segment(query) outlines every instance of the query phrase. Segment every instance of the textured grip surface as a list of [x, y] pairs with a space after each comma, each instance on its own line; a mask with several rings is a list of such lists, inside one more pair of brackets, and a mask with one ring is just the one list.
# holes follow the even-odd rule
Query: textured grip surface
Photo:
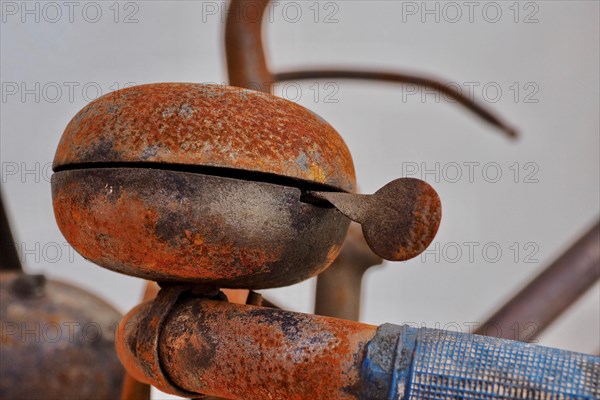
[[456, 398], [491, 399], [600, 399], [600, 361], [598, 357], [519, 342], [453, 332], [428, 329], [413, 330], [416, 340], [412, 369], [407, 388], [407, 399], [451, 399]]
[[594, 356], [508, 340], [454, 332], [387, 324], [380, 327], [379, 338], [371, 344], [363, 363], [363, 374], [367, 368], [371, 387], [365, 397], [372, 399], [410, 400], [467, 399], [600, 399], [600, 358]]

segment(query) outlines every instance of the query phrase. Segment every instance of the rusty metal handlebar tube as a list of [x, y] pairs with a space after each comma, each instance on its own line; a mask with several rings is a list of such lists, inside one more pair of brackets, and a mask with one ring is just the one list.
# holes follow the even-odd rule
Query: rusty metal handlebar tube
[[147, 302], [132, 310], [122, 321], [119, 327], [117, 347], [120, 359], [132, 375], [166, 392], [193, 397], [198, 393], [233, 399], [436, 399], [459, 398], [480, 399], [503, 398], [511, 399], [562, 398], [595, 399], [600, 398], [600, 358], [593, 356], [496, 338], [430, 329], [386, 324], [379, 327], [346, 320], [238, 304], [198, 297], [176, 288], [165, 289], [157, 304]]
[[515, 339], [525, 341], [532, 341], [548, 326], [572, 304], [600, 279], [600, 221], [596, 223], [566, 251], [494, 314], [475, 332], [484, 335]]

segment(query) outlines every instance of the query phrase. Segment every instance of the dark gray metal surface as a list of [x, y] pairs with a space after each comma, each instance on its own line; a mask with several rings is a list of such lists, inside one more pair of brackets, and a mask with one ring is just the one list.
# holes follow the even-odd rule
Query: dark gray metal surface
[[2, 196], [1, 189], [0, 192], [0, 271], [22, 271], [22, 266], [11, 230]]

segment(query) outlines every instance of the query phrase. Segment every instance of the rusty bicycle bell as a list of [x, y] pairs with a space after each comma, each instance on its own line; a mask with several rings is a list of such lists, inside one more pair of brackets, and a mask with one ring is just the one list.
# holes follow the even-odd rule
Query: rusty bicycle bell
[[218, 287], [261, 289], [289, 285], [314, 276], [329, 266], [338, 254], [351, 219], [361, 223], [367, 241], [375, 253], [388, 260], [406, 260], [423, 252], [435, 236], [441, 217], [441, 204], [436, 192], [425, 182], [414, 179], [396, 179], [372, 195], [356, 195], [354, 166], [347, 146], [334, 128], [317, 115], [297, 104], [268, 94], [232, 87], [186, 83], [162, 83], [132, 87], [107, 94], [88, 104], [71, 120], [62, 137], [53, 163], [52, 191], [55, 214], [60, 230], [77, 251], [90, 261], [112, 270], [156, 281], [190, 282]]
[[52, 399], [111, 400], [119, 397], [123, 376], [123, 370], [114, 347], [114, 331], [122, 315], [109, 304], [88, 292], [66, 283], [45, 279], [44, 275], [31, 275], [16, 271], [0, 272], [0, 321], [2, 325], [2, 344], [0, 362], [0, 397], [4, 399]]

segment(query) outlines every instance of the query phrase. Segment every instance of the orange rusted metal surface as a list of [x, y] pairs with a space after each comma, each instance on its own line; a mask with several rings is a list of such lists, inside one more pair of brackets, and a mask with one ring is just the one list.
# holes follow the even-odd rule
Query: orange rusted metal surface
[[110, 269], [151, 280], [190, 281], [233, 288], [262, 288], [291, 284], [307, 278], [325, 269], [336, 256], [349, 223], [331, 207], [316, 207], [301, 201], [302, 192], [309, 189], [354, 191], [355, 179], [351, 157], [343, 141], [331, 126], [309, 111], [291, 102], [258, 92], [211, 85], [179, 84], [155, 84], [126, 89], [107, 95], [90, 104], [74, 117], [62, 137], [55, 159], [52, 185], [56, 218], [63, 234], [84, 257]]
[[54, 173], [52, 184], [55, 216], [62, 233], [78, 252], [88, 259], [106, 268], [151, 280], [166, 281], [187, 281], [228, 288], [260, 288], [281, 286], [304, 280], [323, 270], [334, 260], [344, 239], [349, 221], [334, 208], [318, 207], [300, 201], [301, 189], [281, 185], [175, 171], [145, 168], [88, 168]]
[[[120, 400], [150, 400], [151, 396], [151, 386], [147, 383], [139, 381], [126, 371], [125, 373], [123, 387], [121, 394]], [[228, 301], [239, 304], [245, 304], [249, 299], [250, 291], [242, 289], [238, 290], [224, 289], [223, 292], [227, 297]], [[160, 288], [155, 282], [147, 281], [143, 297], [143, 302], [150, 301], [155, 298], [160, 290]], [[259, 294], [252, 292], [255, 302], [261, 302], [262, 298]], [[203, 399], [220, 400], [220, 398], [214, 397], [203, 397]]]
[[265, 173], [324, 185], [352, 193], [355, 188], [355, 174], [351, 156], [345, 143], [336, 131], [320, 117], [299, 105], [271, 95], [232, 87], [183, 83], [164, 83], [138, 86], [113, 92], [99, 98], [85, 107], [71, 120], [62, 137], [55, 156], [53, 167], [55, 171], [97, 163], [143, 163], [156, 165], [204, 166]]
[[229, 302], [240, 304], [246, 304], [249, 299], [250, 290], [245, 289], [222, 289], [223, 292], [227, 298]]
[[61, 231], [78, 252], [91, 261], [116, 271], [156, 281], [186, 281], [227, 288], [257, 289], [289, 285], [308, 278], [324, 270], [337, 256], [349, 223], [342, 215], [361, 223], [368, 243], [378, 255], [391, 260], [406, 260], [421, 253], [435, 236], [441, 219], [441, 203], [434, 189], [423, 181], [405, 178], [392, 181], [372, 195], [354, 195], [355, 180], [351, 157], [340, 136], [326, 123], [300, 106], [262, 93], [212, 85], [174, 84], [156, 84], [125, 89], [103, 97], [87, 106], [74, 117], [63, 135], [56, 154], [52, 187], [55, 214]]
[[120, 397], [120, 400], [151, 400], [151, 386], [146, 383], [140, 382], [134, 378], [128, 373], [126, 372], [124, 376], [123, 386]]
[[161, 291], [154, 302], [145, 303], [130, 312], [119, 325], [118, 354], [125, 367], [137, 377], [169, 393], [198, 397], [200, 393], [232, 399], [351, 399], [362, 400], [445, 399], [449, 398], [484, 399], [503, 397], [508, 399], [557, 398], [598, 398], [597, 376], [600, 371], [600, 357], [476, 335], [425, 328], [385, 324], [378, 327], [342, 320], [258, 307], [228, 303], [217, 293], [213, 299], [197, 297], [192, 287], [168, 286]]
[[[137, 380], [127, 372], [125, 371], [122, 391], [121, 392], [120, 400], [150, 400], [151, 396], [151, 386]], [[142, 302], [149, 301], [155, 298], [160, 289], [157, 283], [148, 280], [144, 290]]]
[[[226, 302], [183, 296], [164, 318], [161, 329], [146, 325], [152, 304], [145, 303], [132, 310], [122, 321], [119, 327], [118, 354], [125, 367], [138, 379], [154, 384], [161, 390], [175, 394], [183, 392], [200, 393], [234, 399], [350, 399], [357, 398], [359, 390], [359, 368], [367, 342], [375, 335], [376, 327], [355, 322], [251, 306], [236, 305]], [[159, 362], [169, 381], [168, 387], [161, 386], [161, 382], [150, 381], [144, 365], [148, 360], [140, 358], [138, 332], [157, 329]]]

